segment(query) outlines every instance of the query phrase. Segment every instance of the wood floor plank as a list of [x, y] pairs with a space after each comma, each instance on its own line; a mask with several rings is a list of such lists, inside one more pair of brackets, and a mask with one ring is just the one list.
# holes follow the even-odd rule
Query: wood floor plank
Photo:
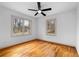
[[0, 50], [0, 56], [3, 57], [19, 57], [17, 56], [22, 57], [59, 57], [57, 56], [62, 57], [73, 57], [78, 56], [76, 49], [73, 47], [63, 45], [54, 43], [52, 43], [40, 40], [35, 40], [31, 41], [21, 44], [10, 47], [3, 49]]

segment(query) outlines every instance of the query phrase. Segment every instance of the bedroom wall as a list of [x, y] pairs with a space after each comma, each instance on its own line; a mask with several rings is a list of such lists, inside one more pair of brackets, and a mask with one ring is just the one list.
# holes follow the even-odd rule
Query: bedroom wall
[[77, 12], [77, 19], [76, 24], [77, 22], [77, 36], [76, 47], [78, 53], [79, 55], [79, 5], [78, 3]]
[[[37, 35], [38, 33], [38, 38], [41, 39], [45, 40], [59, 43], [67, 45], [74, 46], [76, 45], [76, 9], [75, 9], [73, 10], [72, 10], [61, 13], [54, 15], [49, 16], [47, 17], [43, 17], [38, 19], [38, 32]], [[49, 19], [54, 19], [52, 18], [56, 18], [56, 36], [51, 36], [47, 35], [46, 30], [46, 20]]]
[[[36, 26], [35, 28], [36, 24], [35, 25], [36, 22], [34, 18], [20, 13], [6, 8], [1, 6], [0, 7], [0, 48], [2, 48], [12, 45], [16, 44], [30, 40], [35, 38], [36, 34], [36, 28], [35, 30]], [[13, 15], [26, 18], [30, 20], [32, 20], [32, 34], [31, 35], [27, 35], [14, 37], [11, 36], [11, 15]]]

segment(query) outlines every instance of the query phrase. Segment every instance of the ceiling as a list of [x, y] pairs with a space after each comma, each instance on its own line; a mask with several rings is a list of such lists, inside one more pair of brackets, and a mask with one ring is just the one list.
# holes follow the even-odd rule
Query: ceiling
[[[27, 9], [37, 9], [37, 3], [35, 2], [0, 2], [0, 6], [1, 4], [3, 6], [11, 9], [25, 14], [30, 16], [37, 17], [41, 17], [39, 16], [43, 17], [45, 16], [43, 16], [40, 14], [39, 14], [36, 16], [33, 15], [37, 12], [35, 11], [30, 11]], [[48, 17], [50, 15], [59, 13], [71, 10], [71, 9], [75, 9], [77, 5], [77, 2], [41, 2], [41, 9], [48, 8], [52, 8], [52, 10], [50, 11], [46, 11], [44, 12]]]

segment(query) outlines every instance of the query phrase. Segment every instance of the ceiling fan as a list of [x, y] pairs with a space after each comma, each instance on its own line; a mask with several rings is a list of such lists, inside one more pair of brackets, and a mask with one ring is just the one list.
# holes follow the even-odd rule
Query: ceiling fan
[[46, 14], [42, 12], [45, 11], [49, 11], [53, 9], [51, 8], [41, 9], [41, 3], [39, 2], [37, 2], [38, 10], [33, 9], [29, 9], [27, 10], [33, 11], [37, 11], [35, 15], [33, 16], [36, 16], [38, 14], [43, 14], [41, 15], [46, 16]]

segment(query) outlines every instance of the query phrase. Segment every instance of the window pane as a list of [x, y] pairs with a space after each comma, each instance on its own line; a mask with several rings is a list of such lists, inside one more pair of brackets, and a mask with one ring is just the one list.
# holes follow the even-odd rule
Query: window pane
[[29, 21], [28, 20], [24, 20], [24, 26], [29, 26]]
[[13, 31], [14, 33], [18, 33], [22, 32], [23, 22], [23, 20], [21, 19], [16, 19], [16, 17], [13, 24], [14, 28], [13, 26]]
[[30, 26], [30, 20], [24, 20], [24, 33], [26, 34], [30, 34], [30, 29], [31, 31]]

